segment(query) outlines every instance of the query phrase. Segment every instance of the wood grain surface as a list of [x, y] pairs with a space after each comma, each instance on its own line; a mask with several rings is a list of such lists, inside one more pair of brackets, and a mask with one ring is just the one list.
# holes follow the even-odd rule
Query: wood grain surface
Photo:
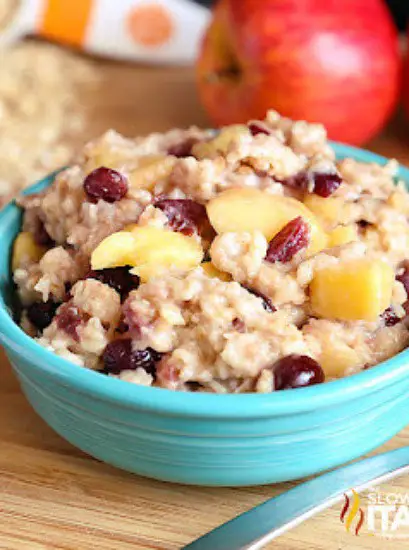
[[[0, 352], [0, 550], [134, 550], [147, 549], [174, 550], [239, 513], [288, 488], [292, 484], [236, 489], [194, 488], [148, 480], [116, 470], [87, 456], [64, 441], [37, 417], [24, 398], [4, 356]], [[103, 80], [100, 91], [93, 97], [84, 99], [91, 111], [93, 123], [84, 136], [84, 141], [111, 126], [129, 135], [193, 124], [208, 125], [195, 93], [192, 71], [188, 69], [163, 69], [99, 62]], [[388, 540], [370, 535], [365, 525], [358, 536], [347, 533], [339, 518], [341, 509], [339, 505], [319, 515], [276, 540], [268, 548], [279, 550], [401, 550], [409, 548], [409, 538]], [[375, 151], [398, 158], [401, 162], [409, 162], [409, 126], [399, 114], [396, 121], [369, 147]], [[383, 492], [409, 492], [409, 477], [396, 480], [381, 487]], [[409, 428], [379, 450], [387, 450], [409, 444]]]

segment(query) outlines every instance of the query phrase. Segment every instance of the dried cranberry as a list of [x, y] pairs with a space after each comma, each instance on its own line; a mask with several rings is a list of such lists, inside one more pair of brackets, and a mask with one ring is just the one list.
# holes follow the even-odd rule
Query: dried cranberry
[[313, 180], [311, 174], [306, 172], [299, 172], [299, 173], [289, 177], [285, 178], [279, 178], [275, 177], [274, 180], [288, 187], [302, 191], [308, 191], [313, 189]]
[[155, 202], [155, 206], [163, 211], [169, 220], [169, 227], [174, 231], [180, 232], [188, 236], [192, 235], [196, 232], [203, 236], [213, 231], [210, 224], [205, 206], [202, 205], [190, 199], [160, 199]]
[[322, 368], [315, 360], [308, 356], [294, 354], [286, 356], [274, 364], [274, 377], [275, 389], [279, 390], [304, 387], [324, 382], [325, 376]]
[[115, 330], [116, 333], [120, 334], [124, 334], [129, 331], [129, 327], [127, 323], [123, 320], [121, 320]]
[[406, 262], [403, 267], [404, 269], [402, 273], [396, 277], [396, 281], [397, 280], [402, 283], [405, 289], [408, 296], [409, 298], [409, 266]]
[[246, 329], [246, 327], [244, 321], [241, 319], [236, 317], [232, 321], [232, 325], [233, 329], [237, 331], [237, 332], [244, 333]]
[[129, 338], [115, 340], [108, 344], [105, 349], [103, 355], [104, 373], [109, 374], [118, 374], [125, 370], [135, 370], [138, 368], [142, 368], [148, 373], [155, 377], [156, 369], [156, 364], [161, 358], [161, 354], [149, 347], [143, 350], [133, 350], [132, 340]]
[[208, 250], [204, 252], [204, 255], [202, 261], [203, 263], [210, 262], [211, 262], [211, 258], [210, 253]]
[[285, 179], [276, 179], [284, 185], [301, 190], [311, 192], [325, 198], [329, 197], [341, 184], [342, 180], [338, 174], [335, 173], [302, 172]]
[[27, 309], [27, 316], [29, 320], [38, 330], [43, 331], [46, 327], [50, 325], [60, 304], [50, 300], [46, 302], [36, 303], [31, 304]]
[[336, 191], [341, 184], [343, 180], [337, 174], [333, 173], [334, 174], [314, 173], [314, 188], [313, 192], [318, 195], [322, 197], [326, 198]]
[[381, 317], [384, 322], [385, 326], [389, 326], [387, 327], [393, 326], [400, 322], [402, 320], [396, 314], [392, 307], [388, 307], [383, 313]]
[[163, 354], [162, 353], [157, 351], [152, 348], [148, 347], [147, 349], [149, 352], [152, 358], [155, 362], [159, 362], [161, 359]]
[[268, 248], [265, 260], [272, 263], [277, 262], [289, 262], [297, 252], [308, 246], [310, 239], [310, 232], [308, 224], [304, 221], [302, 217], [297, 217], [291, 221], [280, 231], [275, 236], [270, 242]]
[[68, 281], [64, 283], [64, 285], [65, 293], [63, 298], [63, 302], [66, 302], [70, 300], [72, 296], [71, 294], [71, 290], [73, 285], [71, 282]]
[[168, 154], [179, 158], [183, 158], [187, 157], [192, 156], [192, 148], [199, 140], [193, 137], [190, 137], [185, 140], [175, 144], [169, 147], [167, 152]]
[[248, 124], [248, 127], [250, 131], [253, 136], [260, 134], [270, 135], [271, 133], [269, 129], [263, 123], [254, 121]]
[[83, 321], [83, 317], [81, 315], [79, 311], [76, 307], [67, 303], [62, 305], [55, 318], [58, 327], [65, 332], [75, 340], [79, 341], [78, 328]]
[[364, 229], [372, 225], [371, 222], [370, 222], [366, 220], [362, 219], [357, 222], [359, 228]]
[[89, 200], [94, 203], [101, 199], [109, 203], [113, 203], [123, 198], [126, 194], [128, 190], [128, 183], [125, 177], [117, 171], [106, 167], [99, 167], [88, 174], [84, 181], [84, 190]]
[[270, 313], [274, 313], [276, 310], [275, 306], [272, 303], [270, 299], [260, 292], [246, 286], [242, 285], [248, 292], [257, 297], [261, 299], [263, 307], [266, 311]]
[[34, 232], [34, 239], [37, 244], [41, 246], [49, 247], [53, 247], [55, 244], [55, 242], [50, 236], [45, 228], [44, 224], [42, 220], [38, 219], [37, 226]]
[[130, 291], [138, 288], [140, 283], [139, 277], [130, 273], [131, 266], [120, 266], [122, 267], [109, 268], [91, 271], [86, 275], [86, 279], [92, 278], [97, 280], [104, 284], [108, 285], [119, 293], [122, 301], [127, 297]]

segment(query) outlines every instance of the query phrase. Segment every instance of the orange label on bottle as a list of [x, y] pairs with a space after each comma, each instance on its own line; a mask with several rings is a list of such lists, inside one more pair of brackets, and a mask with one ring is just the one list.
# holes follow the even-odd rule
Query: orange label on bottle
[[38, 32], [42, 36], [76, 46], [81, 46], [84, 41], [86, 32], [90, 19], [90, 15], [95, 0], [47, 0], [42, 19], [39, 25]]
[[133, 8], [128, 15], [126, 23], [127, 29], [134, 42], [146, 47], [154, 47], [163, 45], [170, 40], [174, 32], [174, 24], [171, 15], [167, 9], [161, 5], [155, 2], [150, 2]]

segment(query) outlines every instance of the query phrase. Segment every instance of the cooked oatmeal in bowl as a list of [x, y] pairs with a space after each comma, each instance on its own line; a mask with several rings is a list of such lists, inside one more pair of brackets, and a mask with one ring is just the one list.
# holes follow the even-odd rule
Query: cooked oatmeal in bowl
[[409, 345], [409, 224], [409, 195], [402, 182], [394, 181], [398, 163], [367, 164], [351, 159], [337, 160], [322, 125], [290, 120], [270, 111], [265, 120], [226, 127], [217, 132], [192, 128], [128, 140], [112, 130], [86, 146], [74, 164], [57, 175], [52, 185], [42, 192], [18, 199], [24, 213], [22, 230], [15, 240], [12, 258], [13, 276], [22, 309], [20, 325], [43, 346], [74, 364], [135, 384], [192, 392], [231, 393], [264, 393], [312, 385], [354, 374], [394, 356]]

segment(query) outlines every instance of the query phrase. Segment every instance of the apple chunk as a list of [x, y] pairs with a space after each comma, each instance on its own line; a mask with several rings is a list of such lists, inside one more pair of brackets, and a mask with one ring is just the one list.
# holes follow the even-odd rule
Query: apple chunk
[[331, 224], [339, 222], [345, 207], [345, 204], [342, 198], [338, 197], [323, 197], [313, 194], [309, 194], [304, 200], [305, 206], [314, 213], [317, 218], [324, 223], [329, 223]]
[[193, 146], [193, 152], [197, 158], [202, 159], [207, 157], [211, 158], [218, 155], [226, 155], [229, 151], [229, 149], [233, 141], [243, 135], [247, 135], [250, 136], [250, 131], [246, 125], [237, 124], [225, 127], [212, 139], [208, 141], [203, 141], [198, 143]]
[[34, 263], [38, 262], [47, 250], [45, 247], [41, 246], [36, 243], [32, 234], [28, 232], [20, 232], [17, 236], [14, 242], [12, 258], [12, 271], [14, 271], [26, 262], [30, 262]]
[[203, 250], [201, 246], [194, 238], [178, 233], [153, 227], [140, 227], [136, 226], [130, 231], [123, 231], [112, 234], [101, 242], [93, 252], [91, 258], [92, 269], [100, 269], [128, 265], [134, 268], [132, 272], [140, 276], [143, 282], [154, 276], [174, 268], [182, 270], [192, 269], [201, 263], [203, 256]]
[[347, 375], [350, 374], [361, 365], [361, 360], [356, 351], [347, 345], [341, 342], [336, 342], [336, 345], [331, 346], [325, 343], [323, 347], [323, 351], [319, 358], [319, 362], [324, 371], [326, 378], [340, 378]]
[[389, 265], [380, 260], [370, 260], [365, 258], [346, 262], [337, 265], [321, 269], [316, 272], [310, 286], [310, 295], [312, 312], [319, 317], [349, 321], [363, 320], [368, 321], [376, 321], [379, 315], [389, 307], [391, 302], [394, 279], [394, 271]]
[[301, 216], [309, 224], [311, 241], [307, 249], [307, 254], [312, 255], [327, 247], [327, 236], [314, 215], [307, 207], [298, 200], [288, 197], [274, 195], [255, 189], [232, 189], [224, 192], [207, 203], [207, 212], [211, 223], [217, 233], [254, 231], [258, 230], [263, 233], [269, 242], [289, 221]]
[[329, 240], [329, 247], [334, 247], [343, 245], [358, 240], [358, 233], [355, 225], [350, 225], [342, 226], [338, 226], [328, 233]]
[[121, 231], [112, 234], [105, 238], [94, 250], [91, 256], [91, 266], [93, 270], [100, 270], [108, 268], [119, 267], [127, 265], [132, 265], [130, 261], [134, 252], [135, 246], [135, 240], [131, 233], [126, 231]]

